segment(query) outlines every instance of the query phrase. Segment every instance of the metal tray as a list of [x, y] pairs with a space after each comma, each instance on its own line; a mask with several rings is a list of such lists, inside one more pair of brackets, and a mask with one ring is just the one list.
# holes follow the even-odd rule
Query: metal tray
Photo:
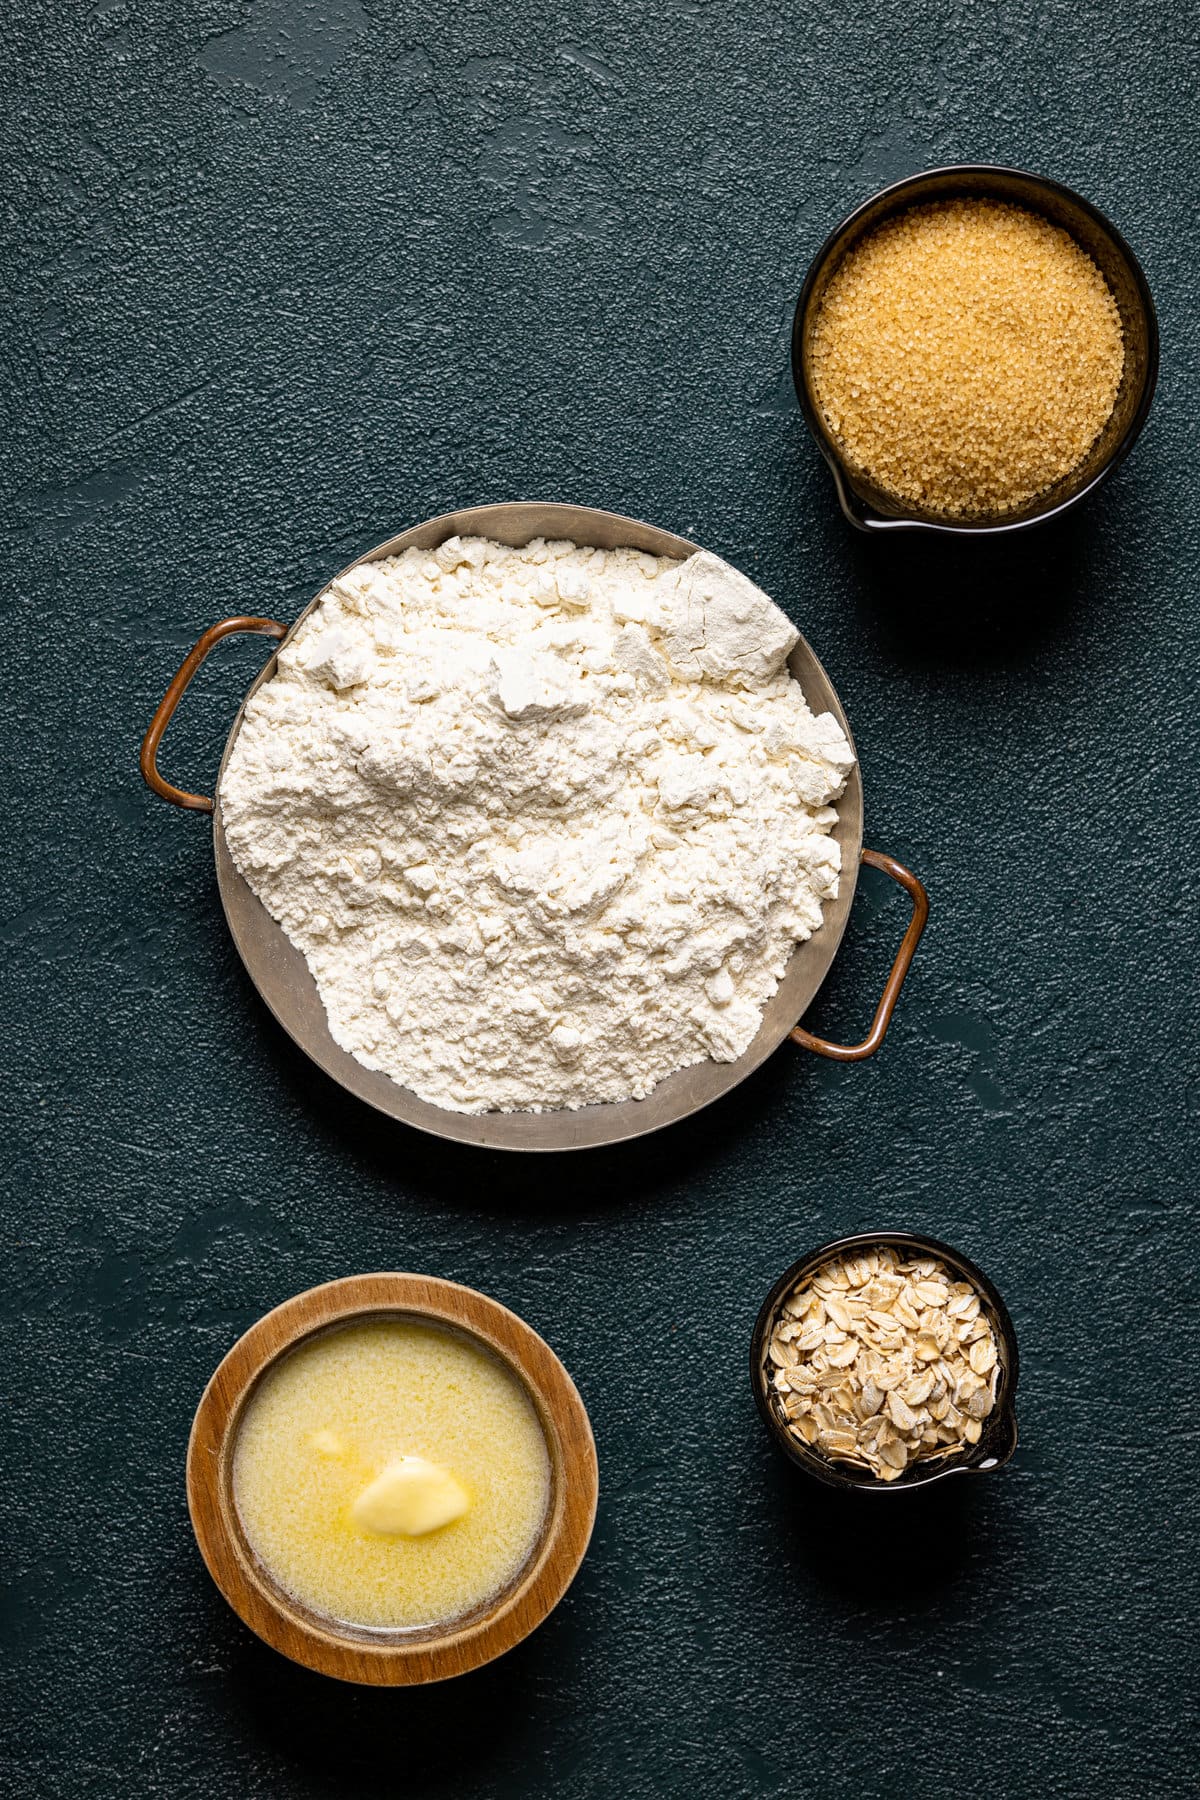
[[[826, 904], [823, 926], [797, 948], [749, 1049], [733, 1064], [704, 1061], [663, 1079], [648, 1098], [549, 1112], [462, 1114], [427, 1103], [382, 1073], [368, 1069], [336, 1044], [307, 962], [240, 876], [226, 845], [219, 802], [176, 788], [157, 772], [157, 748], [183, 691], [215, 644], [234, 632], [251, 631], [282, 640], [293, 634], [325, 592], [327, 582], [290, 628], [270, 619], [242, 617], [223, 620], [203, 635], [178, 670], [145, 736], [141, 755], [142, 775], [155, 793], [179, 806], [213, 813], [214, 850], [219, 889], [230, 932], [254, 985], [279, 1023], [307, 1055], [351, 1093], [391, 1117], [443, 1138], [484, 1147], [529, 1151], [580, 1149], [632, 1139], [680, 1121], [735, 1088], [787, 1038], [835, 1060], [858, 1060], [874, 1053], [881, 1043], [927, 916], [927, 899], [918, 879], [893, 859], [862, 848], [863, 798], [857, 762], [839, 804], [835, 836], [843, 852], [839, 897]], [[885, 870], [903, 885], [913, 901], [913, 915], [866, 1040], [846, 1047], [815, 1038], [797, 1025], [834, 961], [852, 905], [860, 860]], [[453, 535], [480, 535], [518, 547], [539, 536], [605, 549], [629, 546], [660, 556], [687, 558], [700, 546], [646, 523], [570, 503], [515, 502], [466, 508], [411, 527], [347, 566], [396, 554], [411, 546], [430, 549]], [[813, 712], [831, 712], [854, 747], [848, 723], [827, 674], [803, 637], [788, 662]], [[218, 778], [219, 785], [249, 699], [277, 668], [273, 655], [253, 684], [232, 724]]]

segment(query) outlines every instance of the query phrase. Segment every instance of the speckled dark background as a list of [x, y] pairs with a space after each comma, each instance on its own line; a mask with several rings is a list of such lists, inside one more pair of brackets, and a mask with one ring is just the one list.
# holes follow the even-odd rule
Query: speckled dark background
[[[698, 3], [403, 7], [380, 0], [26, 0], [4, 24], [3, 519], [5, 1314], [2, 1519], [11, 1641], [0, 1788], [15, 1796], [415, 1796], [1072, 1795], [1126, 1799], [1188, 1790], [1195, 1429], [1194, 1301], [1197, 539], [1194, 525], [1196, 53], [1186, 9], [1150, 3]], [[332, 569], [404, 524], [463, 502], [535, 495], [596, 503], [692, 533], [760, 578], [800, 622], [839, 685], [864, 761], [869, 842], [909, 861], [929, 883], [933, 920], [887, 1047], [873, 1064], [839, 1069], [785, 1046], [738, 1095], [664, 1137], [562, 1163], [465, 1154], [388, 1125], [344, 1097], [285, 1042], [241, 974], [219, 914], [207, 823], [154, 802], [136, 778], [136, 744], [169, 675], [200, 629], [230, 611], [293, 615]], [[200, 1565], [184, 1510], [183, 1453], [193, 1407], [215, 1362], [259, 1312], [315, 1281], [374, 1267], [422, 1268], [478, 1284], [530, 1318], [574, 1371], [595, 1421], [604, 1490], [593, 1550], [561, 1610], [505, 1662], [445, 1690], [394, 1694], [343, 1690], [278, 1660], [228, 1613]], [[790, 310], [809, 257], [832, 222], [887, 178], [952, 159], [1018, 161], [1076, 184], [1112, 215], [1140, 251], [1161, 310], [1165, 368], [1149, 430], [1110, 488], [1056, 532], [969, 551], [857, 540], [795, 412], [785, 359]], [[1004, 1474], [852, 1508], [798, 1484], [770, 1455], [746, 1391], [746, 1342], [762, 1291], [801, 1249], [844, 1230], [899, 1222], [949, 1237], [993, 1273], [1021, 1333], [1023, 1445]], [[903, 897], [868, 875], [844, 950], [810, 1020], [833, 1034], [861, 1031], [904, 922]], [[213, 659], [167, 740], [167, 771], [202, 786], [263, 646], [244, 640]]]

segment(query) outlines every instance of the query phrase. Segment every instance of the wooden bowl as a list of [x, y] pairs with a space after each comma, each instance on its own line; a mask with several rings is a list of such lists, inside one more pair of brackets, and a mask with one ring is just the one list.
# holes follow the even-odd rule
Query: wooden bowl
[[[599, 1471], [588, 1414], [568, 1373], [548, 1345], [516, 1315], [485, 1295], [446, 1280], [406, 1273], [377, 1273], [343, 1278], [299, 1294], [263, 1317], [230, 1349], [205, 1389], [193, 1423], [187, 1458], [187, 1498], [196, 1539], [213, 1580], [240, 1618], [268, 1644], [307, 1668], [348, 1681], [381, 1686], [425, 1683], [473, 1670], [513, 1647], [544, 1620], [570, 1586], [588, 1546], [597, 1505]], [[521, 1573], [484, 1608], [439, 1626], [391, 1631], [359, 1628], [316, 1614], [285, 1592], [249, 1545], [233, 1502], [233, 1451], [245, 1407], [266, 1369], [304, 1340], [329, 1328], [385, 1314], [443, 1325], [469, 1336], [500, 1358], [524, 1386], [539, 1415], [550, 1460], [550, 1496], [541, 1536]]]

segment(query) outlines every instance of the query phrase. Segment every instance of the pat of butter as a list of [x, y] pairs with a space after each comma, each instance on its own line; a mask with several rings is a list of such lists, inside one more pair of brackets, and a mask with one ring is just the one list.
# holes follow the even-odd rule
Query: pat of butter
[[394, 1460], [356, 1497], [350, 1515], [357, 1526], [381, 1535], [420, 1536], [440, 1529], [467, 1513], [470, 1502], [466, 1490], [451, 1471], [417, 1456], [407, 1456]]
[[339, 1457], [344, 1454], [345, 1446], [335, 1433], [324, 1428], [309, 1433], [308, 1444], [322, 1455], [332, 1457]]

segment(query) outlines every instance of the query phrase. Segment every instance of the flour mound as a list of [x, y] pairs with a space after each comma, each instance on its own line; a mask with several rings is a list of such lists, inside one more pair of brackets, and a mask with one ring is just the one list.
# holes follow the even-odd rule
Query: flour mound
[[480, 539], [458, 539], [355, 568], [332, 584], [248, 706], [220, 787], [221, 816], [232, 857], [255, 893], [307, 958], [338, 1044], [429, 1102], [460, 1112], [547, 1110], [646, 1096], [664, 1076], [706, 1058], [733, 1061], [750, 1045], [795, 946], [821, 926], [823, 901], [837, 895], [840, 853], [830, 834], [853, 755], [832, 715], [813, 716], [784, 663], [798, 635], [764, 592], [705, 552], [680, 563], [625, 549], [608, 552], [537, 540], [518, 550]]

